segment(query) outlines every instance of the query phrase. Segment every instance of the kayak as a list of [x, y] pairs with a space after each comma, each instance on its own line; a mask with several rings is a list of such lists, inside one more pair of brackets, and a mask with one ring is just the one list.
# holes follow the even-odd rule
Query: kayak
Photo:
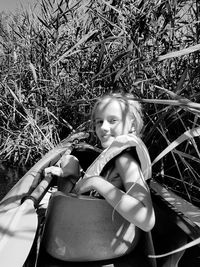
[[[200, 236], [200, 209], [187, 203], [152, 179], [148, 181], [156, 214], [156, 224], [151, 233], [145, 233], [128, 222], [123, 218], [103, 199], [85, 195], [78, 197], [73, 194], [65, 194], [57, 190], [57, 180], [51, 176], [44, 178], [44, 168], [57, 164], [63, 155], [70, 154], [77, 157], [84, 172], [102, 151], [98, 148], [88, 144], [88, 133], [80, 132], [71, 135], [49, 152], [28, 171], [0, 202], [0, 255], [2, 267], [18, 267], [73, 266], [146, 266], [152, 267], [161, 266], [174, 266], [184, 258], [185, 250], [160, 259], [155, 257], [156, 254], [164, 253], [177, 248]], [[164, 265], [168, 262], [174, 262], [174, 265]], [[191, 217], [191, 211], [194, 211], [195, 216]], [[180, 210], [183, 206], [187, 206], [184, 210]], [[179, 207], [174, 204], [179, 202]]]

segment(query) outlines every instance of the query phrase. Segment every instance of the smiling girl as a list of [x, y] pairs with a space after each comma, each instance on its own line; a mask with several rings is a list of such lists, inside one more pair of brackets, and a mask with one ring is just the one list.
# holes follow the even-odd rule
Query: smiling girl
[[[155, 223], [155, 216], [149, 189], [145, 180], [151, 177], [151, 164], [148, 152], [145, 145], [140, 138], [141, 131], [143, 127], [143, 122], [141, 108], [140, 104], [136, 101], [132, 100], [129, 95], [114, 94], [112, 95], [107, 95], [97, 101], [93, 109], [92, 116], [92, 121], [95, 132], [101, 144], [103, 151], [100, 155], [91, 165], [86, 171], [84, 177], [79, 179], [80, 172], [78, 160], [73, 156], [67, 155], [62, 162], [61, 167], [57, 167], [53, 166], [46, 169], [45, 173], [50, 173], [59, 177], [63, 182], [59, 189], [62, 191], [69, 192], [73, 189], [73, 193], [80, 195], [90, 192], [94, 196], [103, 197], [113, 208], [117, 212], [128, 221], [145, 232], [150, 232]], [[136, 263], [134, 259], [134, 266], [147, 266], [141, 259]], [[73, 179], [66, 179], [67, 176], [73, 177]]]

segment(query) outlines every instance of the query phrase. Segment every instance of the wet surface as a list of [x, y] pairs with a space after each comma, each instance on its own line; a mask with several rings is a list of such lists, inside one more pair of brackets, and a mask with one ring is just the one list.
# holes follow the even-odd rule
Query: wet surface
[[17, 182], [24, 174], [26, 171], [22, 169], [20, 169], [16, 167], [10, 167], [2, 165], [0, 165], [0, 200], [2, 199]]

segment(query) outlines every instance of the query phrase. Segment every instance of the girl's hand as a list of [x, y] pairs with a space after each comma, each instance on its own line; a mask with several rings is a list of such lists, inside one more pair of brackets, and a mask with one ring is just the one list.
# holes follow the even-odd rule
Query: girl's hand
[[61, 168], [60, 167], [52, 166], [51, 167], [45, 168], [44, 172], [44, 176], [46, 177], [50, 174], [56, 176], [61, 177], [63, 176], [63, 172]]
[[70, 175], [73, 175], [77, 177], [80, 177], [80, 167], [78, 159], [76, 157], [72, 155], [64, 155], [61, 159], [61, 166], [63, 173], [63, 177], [66, 177]]
[[97, 185], [102, 178], [98, 176], [92, 176], [92, 177], [81, 179], [79, 179], [75, 186], [73, 191], [78, 195], [88, 192], [92, 190], [97, 190]]

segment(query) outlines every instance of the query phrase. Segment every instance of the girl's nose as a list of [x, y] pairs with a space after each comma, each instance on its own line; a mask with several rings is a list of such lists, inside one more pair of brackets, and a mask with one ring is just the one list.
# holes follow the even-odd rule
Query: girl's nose
[[104, 120], [101, 126], [101, 129], [105, 131], [108, 131], [109, 129], [109, 124], [107, 120]]

